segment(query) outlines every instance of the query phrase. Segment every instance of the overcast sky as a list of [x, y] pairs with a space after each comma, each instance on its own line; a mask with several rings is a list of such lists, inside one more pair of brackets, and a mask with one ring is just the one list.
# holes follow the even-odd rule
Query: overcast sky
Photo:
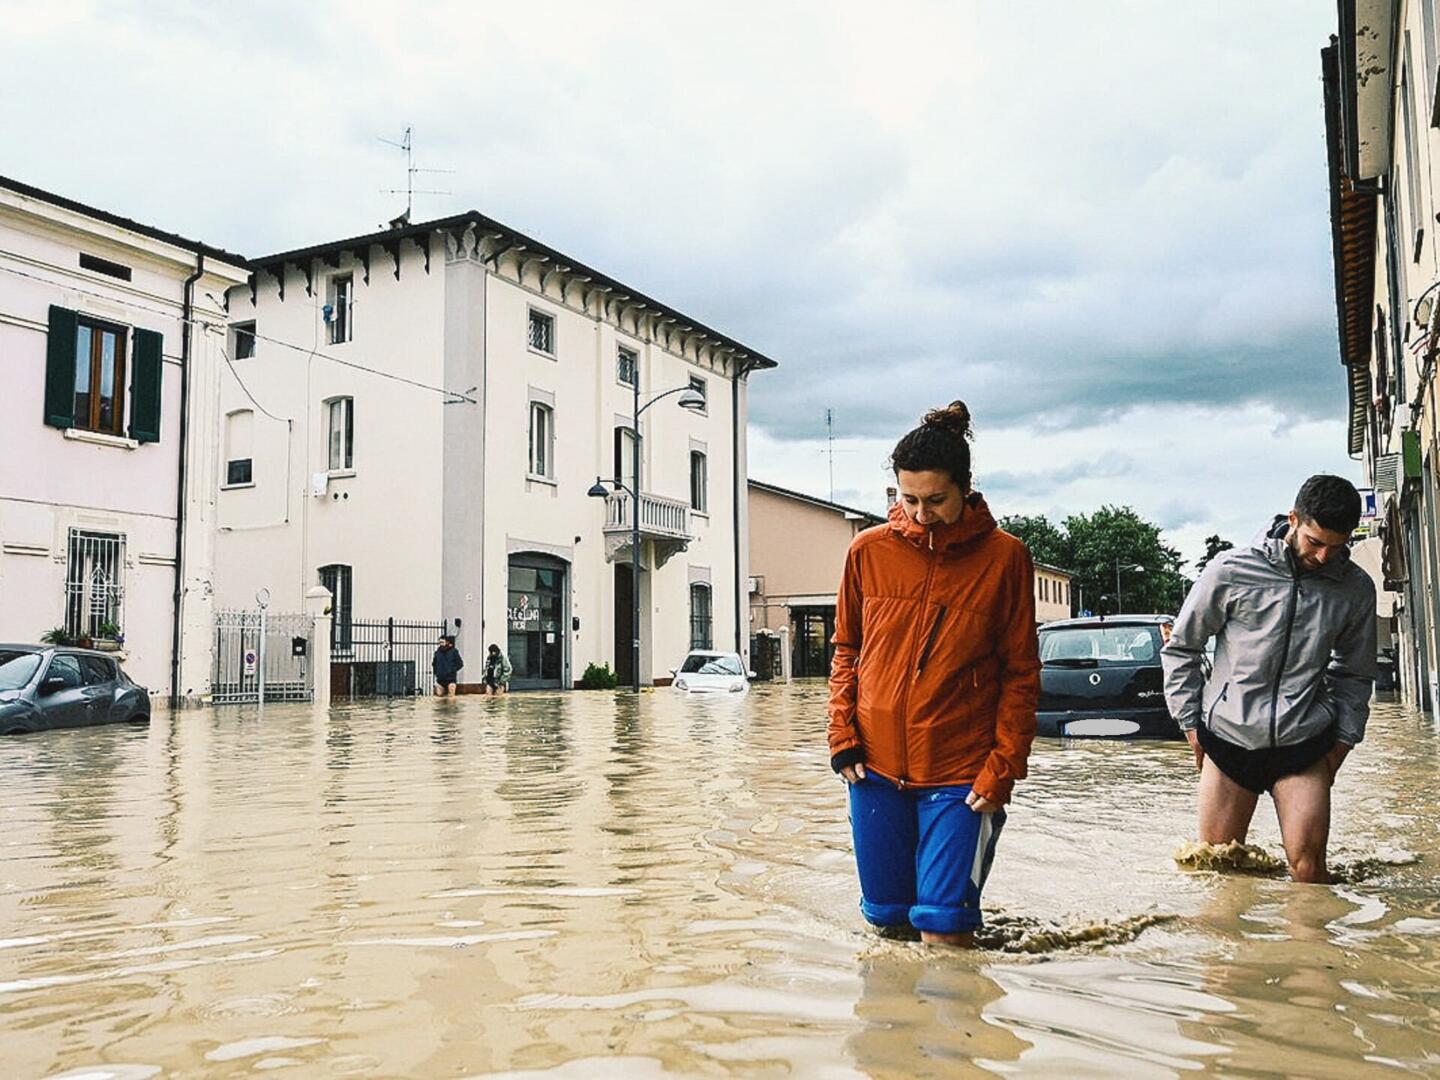
[[1129, 504], [1161, 523], [1189, 557], [1211, 531], [1243, 541], [1315, 470], [1359, 476], [1344, 452], [1345, 387], [1337, 357], [1319, 54], [1333, 28], [1334, 4], [1322, 2], [946, 2], [422, 4], [202, 4], [0, 0], [0, 173], [251, 256], [368, 231], [403, 209], [403, 156], [378, 141], [414, 125], [419, 164], [455, 170], [420, 179], [451, 194], [417, 197], [417, 220], [476, 208], [668, 302], [782, 362], [752, 381], [751, 475], [826, 496], [825, 408], [835, 410], [835, 498], [869, 508], [882, 505], [887, 450], [927, 407], [964, 397], [976, 417], [976, 481], [998, 513], [1087, 511], [1103, 503]]

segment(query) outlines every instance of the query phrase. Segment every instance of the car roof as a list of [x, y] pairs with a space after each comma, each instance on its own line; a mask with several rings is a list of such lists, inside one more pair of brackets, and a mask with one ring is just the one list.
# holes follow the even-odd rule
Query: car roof
[[1077, 628], [1096, 628], [1106, 626], [1147, 626], [1171, 623], [1175, 622], [1175, 616], [1166, 614], [1123, 614], [1112, 616], [1099, 616], [1058, 620], [1042, 624], [1041, 630]]
[[58, 654], [90, 656], [108, 659], [116, 659], [112, 654], [97, 650], [83, 649], [78, 647], [41, 644], [17, 643], [0, 643], [0, 650], [37, 654], [49, 651]]

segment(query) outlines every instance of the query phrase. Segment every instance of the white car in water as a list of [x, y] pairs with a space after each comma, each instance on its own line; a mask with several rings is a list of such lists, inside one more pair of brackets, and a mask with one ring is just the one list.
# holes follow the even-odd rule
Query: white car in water
[[692, 650], [687, 656], [679, 669], [672, 669], [673, 687], [678, 691], [690, 693], [737, 694], [746, 692], [754, 673], [747, 671], [738, 653], [703, 650]]

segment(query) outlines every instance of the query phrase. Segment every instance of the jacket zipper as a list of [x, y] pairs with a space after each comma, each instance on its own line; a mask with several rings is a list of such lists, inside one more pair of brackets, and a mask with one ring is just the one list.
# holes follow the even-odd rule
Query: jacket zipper
[[917, 680], [924, 669], [947, 613], [947, 607], [939, 604], [936, 618], [927, 637], [925, 644], [918, 661], [915, 676]]
[[[905, 685], [904, 697], [900, 713], [900, 722], [899, 726], [900, 744], [901, 774], [897, 779], [897, 786], [903, 789], [908, 784], [908, 729], [910, 688], [914, 680]], [[928, 534], [929, 560], [926, 576], [921, 598], [921, 606], [922, 612], [927, 605], [936, 561], [933, 530]], [[912, 656], [915, 650], [912, 644]], [[918, 632], [915, 641], [918, 643]]]
[[1298, 570], [1292, 565], [1292, 580], [1288, 603], [1287, 616], [1280, 663], [1275, 673], [1272, 694], [1272, 716], [1270, 728], [1270, 746], [1274, 749], [1278, 744], [1278, 700], [1283, 676], [1288, 664], [1288, 655], [1293, 633], [1293, 627], [1296, 613], [1300, 580]]

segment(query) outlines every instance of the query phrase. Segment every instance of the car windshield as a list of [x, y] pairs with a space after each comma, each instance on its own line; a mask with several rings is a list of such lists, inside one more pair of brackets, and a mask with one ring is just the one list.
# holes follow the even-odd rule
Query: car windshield
[[699, 674], [741, 676], [743, 672], [737, 658], [730, 656], [711, 656], [692, 654], [686, 657], [681, 669], [682, 674]]
[[39, 666], [41, 659], [38, 654], [8, 650], [0, 650], [0, 690], [15, 690], [27, 685]]
[[1056, 629], [1041, 632], [1040, 651], [1042, 663], [1051, 666], [1098, 666], [1106, 664], [1128, 665], [1157, 663], [1161, 644], [1158, 628], [1153, 626], [1107, 626]]

